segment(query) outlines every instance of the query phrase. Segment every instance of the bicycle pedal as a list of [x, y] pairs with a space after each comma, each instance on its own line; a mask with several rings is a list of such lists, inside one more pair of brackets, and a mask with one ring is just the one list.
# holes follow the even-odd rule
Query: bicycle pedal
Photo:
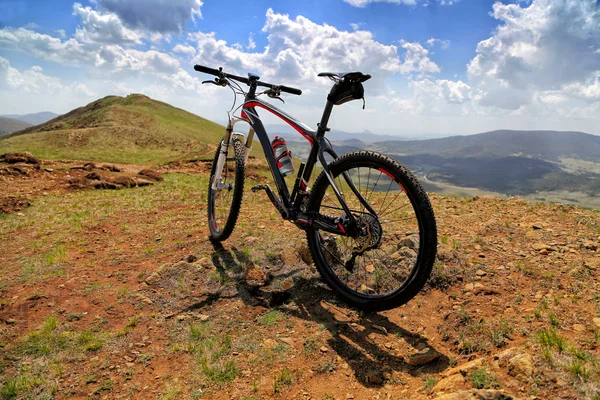
[[252, 192], [256, 192], [260, 190], [264, 190], [265, 188], [265, 186], [263, 185], [256, 185], [251, 188]]

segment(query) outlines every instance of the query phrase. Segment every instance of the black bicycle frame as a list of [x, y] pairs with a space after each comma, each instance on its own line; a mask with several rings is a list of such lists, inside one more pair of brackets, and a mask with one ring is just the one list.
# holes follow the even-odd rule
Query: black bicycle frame
[[[324, 136], [328, 130], [327, 126], [334, 104], [328, 100], [316, 132], [278, 108], [253, 96], [255, 91], [251, 86], [242, 108], [241, 118], [250, 124], [252, 130], [258, 137], [274, 180], [279, 196], [278, 200], [268, 186], [261, 187], [266, 190], [269, 197], [284, 219], [292, 220], [298, 224], [314, 227], [338, 234], [347, 235], [354, 235], [356, 231], [356, 220], [332, 178], [325, 157], [325, 152], [335, 159], [337, 155]], [[306, 164], [302, 164], [299, 170], [294, 189], [291, 197], [287, 185], [279, 170], [268, 135], [255, 108], [262, 108], [277, 116], [301, 134], [312, 145]], [[300, 207], [307, 194], [307, 186], [317, 160], [319, 161], [348, 219], [345, 229], [339, 221], [323, 220], [306, 215], [300, 211]], [[375, 212], [356, 188], [349, 176], [344, 173], [344, 178], [349, 187], [357, 196], [368, 211], [376, 215]], [[227, 129], [229, 134], [232, 130], [231, 122]], [[247, 139], [252, 140], [251, 135]]]

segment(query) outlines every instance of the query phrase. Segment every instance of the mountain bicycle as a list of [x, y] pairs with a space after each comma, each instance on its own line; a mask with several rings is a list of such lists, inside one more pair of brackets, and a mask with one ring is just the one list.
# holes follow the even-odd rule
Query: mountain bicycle
[[[224, 137], [218, 145], [211, 168], [208, 192], [208, 219], [211, 240], [224, 241], [230, 236], [237, 221], [243, 196], [245, 170], [254, 138], [257, 134], [276, 187], [276, 194], [267, 184], [251, 187], [254, 192], [263, 190], [284, 219], [290, 221], [306, 232], [308, 248], [315, 266], [326, 283], [347, 303], [365, 311], [379, 311], [397, 307], [409, 301], [422, 289], [430, 275], [437, 251], [437, 233], [434, 213], [428, 197], [414, 175], [397, 160], [373, 151], [357, 151], [338, 156], [325, 136], [333, 106], [364, 98], [364, 83], [371, 76], [360, 72], [338, 73], [325, 72], [318, 75], [333, 80], [321, 120], [315, 131], [271, 104], [258, 98], [262, 95], [281, 100], [281, 93], [301, 95], [303, 91], [290, 87], [262, 82], [258, 75], [248, 74], [247, 78], [225, 73], [222, 68], [216, 69], [195, 64], [194, 70], [216, 76], [202, 83], [232, 88], [234, 99]], [[259, 108], [270, 112], [292, 127], [309, 142], [311, 149], [307, 159], [300, 164], [291, 192], [284, 178], [291, 168], [273, 149], [282, 143], [271, 142], [258, 114]], [[242, 121], [251, 125], [248, 134], [234, 132], [234, 125]], [[237, 95], [244, 97], [244, 102], [235, 109]], [[319, 175], [310, 187], [312, 171]], [[283, 157], [288, 157], [290, 152], [283, 151]], [[245, 91], [239, 83], [247, 84]], [[267, 89], [257, 93], [259, 87]]]

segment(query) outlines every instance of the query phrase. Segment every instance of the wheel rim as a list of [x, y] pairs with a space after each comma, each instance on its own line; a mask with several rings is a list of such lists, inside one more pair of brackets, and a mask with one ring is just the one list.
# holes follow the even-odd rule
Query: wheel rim
[[[381, 297], [386, 296], [400, 289], [412, 279], [421, 249], [421, 230], [419, 220], [409, 196], [397, 178], [393, 176], [392, 172], [378, 166], [362, 165], [343, 170], [359, 192], [375, 212], [375, 216], [362, 204], [346, 182], [341, 172], [333, 180], [339, 189], [352, 214], [362, 227], [362, 234], [355, 238], [316, 231], [321, 256], [329, 266], [329, 271], [339, 283], [344, 285], [359, 295], [367, 297]], [[337, 217], [342, 221], [347, 218], [330, 184], [328, 184], [319, 206], [319, 213]]]
[[[211, 228], [214, 232], [219, 233], [224, 229], [229, 217], [233, 200], [233, 196], [235, 187], [235, 163], [233, 146], [229, 146], [226, 160], [223, 167], [221, 178], [217, 184], [217, 189], [213, 189], [212, 181], [215, 176], [211, 176], [209, 195], [211, 202], [211, 216], [210, 221]], [[219, 153], [220, 147], [217, 151]]]

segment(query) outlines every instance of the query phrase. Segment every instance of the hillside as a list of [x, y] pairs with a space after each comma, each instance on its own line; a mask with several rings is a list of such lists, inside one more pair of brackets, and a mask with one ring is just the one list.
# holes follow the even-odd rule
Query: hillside
[[0, 117], [0, 137], [4, 136], [11, 133], [27, 128], [31, 126], [31, 124], [15, 119], [4, 117]]
[[[21, 172], [0, 177], [0, 199], [11, 205], [0, 219], [0, 398], [285, 399], [461, 399], [599, 399], [600, 390], [600, 212], [576, 207], [481, 197], [465, 198], [431, 195], [439, 232], [439, 250], [433, 275], [425, 289], [407, 305], [387, 312], [364, 314], [346, 306], [322, 282], [306, 255], [305, 234], [292, 224], [282, 221], [265, 195], [248, 190], [257, 181], [248, 179], [240, 216], [232, 237], [220, 246], [207, 240], [206, 202], [209, 162], [174, 163], [154, 169], [165, 179], [146, 186], [117, 190], [81, 189], [80, 183], [100, 176], [108, 182], [127, 182], [126, 175], [138, 176], [139, 167], [118, 164], [111, 166], [78, 162], [43, 161], [39, 167], [11, 164]], [[265, 163], [251, 158], [247, 176], [258, 178]]]
[[42, 112], [26, 114], [21, 114], [1, 115], [1, 117], [12, 118], [10, 119], [15, 119], [26, 122], [31, 125], [39, 125], [59, 116], [59, 114], [51, 113], [53, 112]]
[[28, 151], [39, 157], [50, 159], [79, 159], [134, 163], [148, 163], [157, 164], [183, 158], [211, 158], [217, 143], [223, 133], [223, 127], [190, 113], [139, 94], [134, 94], [126, 97], [110, 96], [98, 100], [53, 119], [43, 124], [22, 130], [0, 140], [0, 153], [9, 152]]

